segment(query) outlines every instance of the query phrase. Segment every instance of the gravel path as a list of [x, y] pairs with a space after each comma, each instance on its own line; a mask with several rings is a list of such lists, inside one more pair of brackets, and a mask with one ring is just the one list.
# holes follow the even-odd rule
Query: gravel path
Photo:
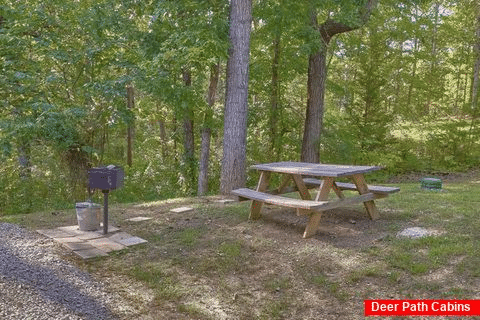
[[115, 298], [109, 293], [87, 273], [80, 270], [71, 264], [63, 260], [55, 253], [53, 241], [33, 232], [10, 223], [0, 223], [0, 320], [21, 320], [25, 319], [38, 320], [50, 320], [54, 319], [71, 320], [86, 319], [90, 320], [111, 319], [118, 319], [110, 310], [110, 306], [115, 305]]

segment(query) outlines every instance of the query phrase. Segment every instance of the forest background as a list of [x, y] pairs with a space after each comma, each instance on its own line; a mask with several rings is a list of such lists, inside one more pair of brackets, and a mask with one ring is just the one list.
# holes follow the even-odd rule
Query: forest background
[[[48, 1], [6, 1], [0, 5], [0, 215], [67, 208], [87, 198], [86, 173], [89, 167], [112, 164], [121, 165], [125, 171], [125, 186], [110, 195], [115, 202], [137, 202], [185, 196], [217, 194], [220, 190], [227, 60], [229, 49], [229, 0], [138, 1], [134, 0]], [[449, 1], [445, 0], [401, 1], [386, 0], [379, 2], [363, 26], [333, 37], [326, 49], [327, 78], [320, 138], [316, 142], [323, 163], [382, 165], [384, 176], [418, 172], [434, 174], [468, 170], [480, 164], [478, 116], [478, 75], [480, 67], [480, 5], [474, 0]], [[333, 17], [340, 23], [358, 25], [358, 16], [367, 1], [318, 1], [254, 0], [250, 41], [246, 164], [300, 159], [306, 117], [309, 58], [322, 47], [321, 37], [311, 22], [312, 11], [320, 23]], [[251, 186], [257, 179], [248, 174], [246, 184]]]

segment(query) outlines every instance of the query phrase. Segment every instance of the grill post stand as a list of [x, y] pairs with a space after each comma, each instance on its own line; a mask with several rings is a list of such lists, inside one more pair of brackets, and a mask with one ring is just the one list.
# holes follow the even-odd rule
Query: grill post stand
[[104, 195], [104, 206], [103, 225], [103, 234], [105, 234], [105, 236], [108, 232], [108, 198], [109, 190], [102, 190], [102, 192]]

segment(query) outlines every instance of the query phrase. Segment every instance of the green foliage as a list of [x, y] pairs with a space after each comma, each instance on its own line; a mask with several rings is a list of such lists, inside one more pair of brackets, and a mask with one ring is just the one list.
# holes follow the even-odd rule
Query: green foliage
[[[0, 6], [0, 207], [1, 213], [26, 212], [73, 206], [74, 201], [85, 199], [85, 172], [88, 167], [112, 163], [123, 166], [126, 174], [124, 187], [112, 193], [112, 201], [124, 202], [145, 201], [195, 194], [201, 128], [212, 128], [212, 143], [209, 167], [209, 190], [212, 195], [218, 191], [220, 175], [225, 62], [228, 56], [228, 0], [194, 1], [190, 0], [145, 2], [108, 0], [61, 2], [57, 0], [18, 2], [6, 0]], [[320, 141], [322, 162], [336, 163], [378, 164], [386, 167], [387, 175], [412, 171], [440, 171], [463, 170], [480, 164], [477, 110], [471, 110], [470, 95], [475, 37], [473, 3], [418, 1], [381, 1], [366, 27], [333, 39], [328, 50], [328, 73], [323, 134]], [[320, 48], [319, 35], [310, 25], [310, 13], [315, 9], [319, 24], [330, 18], [354, 27], [360, 24], [357, 11], [367, 2], [338, 0], [305, 2], [268, 0], [254, 3], [251, 41], [247, 159], [248, 163], [299, 159], [305, 116], [308, 54]], [[211, 66], [218, 63], [221, 69], [216, 103], [212, 106], [206, 102]], [[134, 164], [127, 168], [125, 134], [128, 126], [134, 126]], [[194, 152], [187, 154], [183, 124], [188, 120], [194, 124]], [[135, 107], [128, 110], [125, 99], [127, 85], [135, 86]], [[250, 173], [248, 184], [253, 185], [258, 177]]]

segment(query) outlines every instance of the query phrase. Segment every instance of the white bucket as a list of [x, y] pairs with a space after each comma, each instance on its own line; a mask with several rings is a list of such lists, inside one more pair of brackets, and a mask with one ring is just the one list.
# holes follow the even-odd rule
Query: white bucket
[[102, 216], [101, 210], [101, 206], [97, 204], [90, 202], [82, 202], [80, 203], [76, 203], [76, 210], [78, 223], [80, 231], [94, 231], [100, 229], [100, 223]]

